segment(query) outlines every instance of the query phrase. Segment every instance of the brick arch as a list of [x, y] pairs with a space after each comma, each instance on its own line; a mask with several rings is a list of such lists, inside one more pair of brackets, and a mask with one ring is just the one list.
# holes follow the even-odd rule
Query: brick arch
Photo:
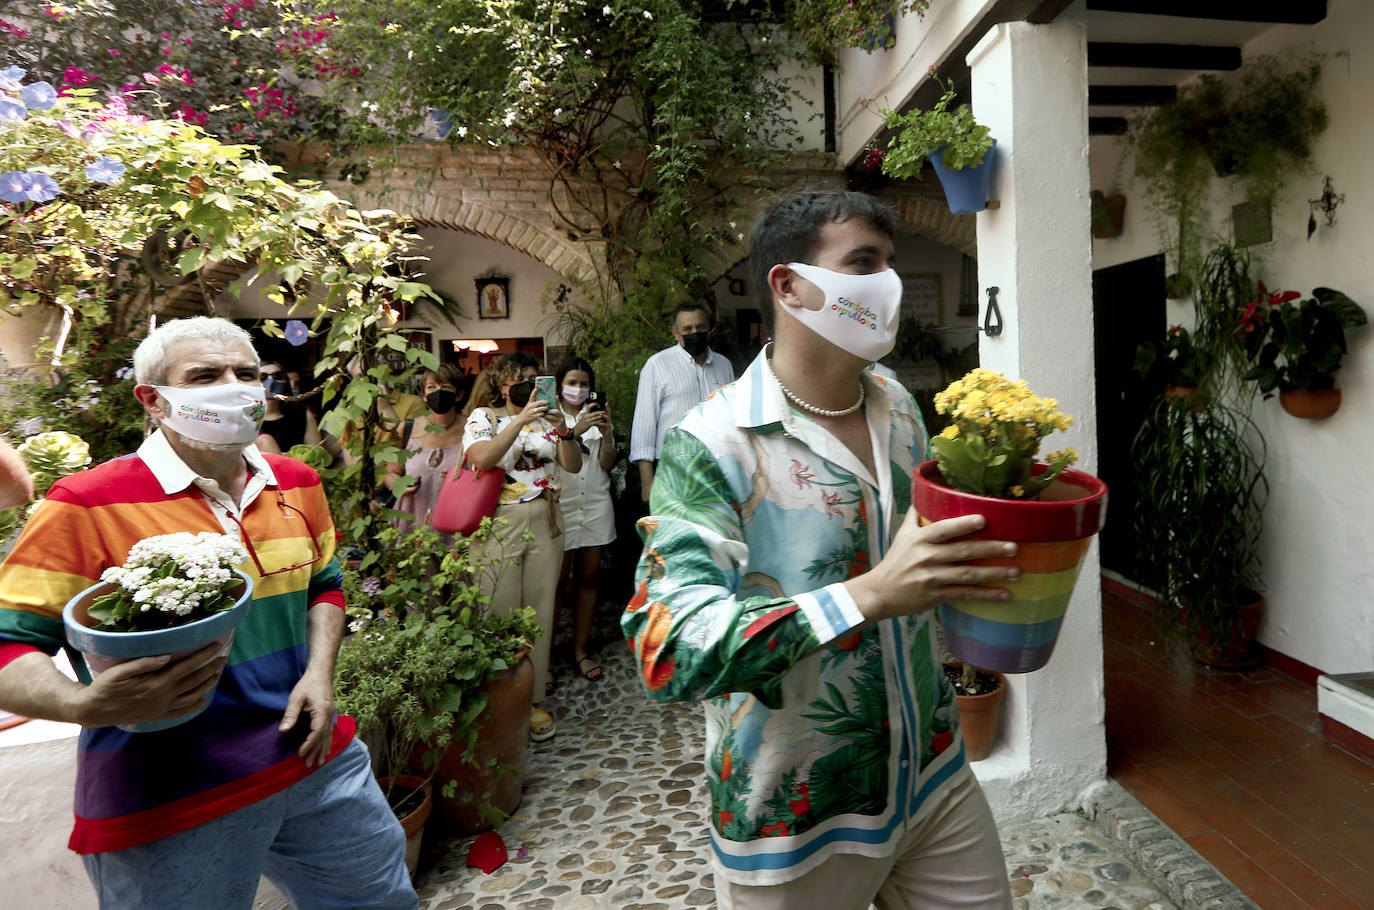
[[426, 194], [402, 211], [420, 227], [437, 227], [465, 232], [500, 242], [544, 264], [554, 271], [574, 281], [593, 281], [596, 274], [596, 267], [587, 243], [568, 239], [551, 228], [539, 228], [528, 221], [496, 206], [487, 206]]

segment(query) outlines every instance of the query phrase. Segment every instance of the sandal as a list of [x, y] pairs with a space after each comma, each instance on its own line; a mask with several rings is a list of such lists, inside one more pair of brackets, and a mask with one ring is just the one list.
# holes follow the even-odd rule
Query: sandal
[[[589, 681], [595, 682], [601, 680], [604, 675], [603, 669], [589, 655], [576, 660], [576, 666], [578, 671], [583, 677]], [[583, 664], [588, 662], [592, 664], [591, 668], [587, 670], [583, 670]]]
[[532, 707], [530, 718], [530, 739], [534, 742], [543, 742], [553, 737], [556, 733], [556, 724], [552, 715], [539, 707]]

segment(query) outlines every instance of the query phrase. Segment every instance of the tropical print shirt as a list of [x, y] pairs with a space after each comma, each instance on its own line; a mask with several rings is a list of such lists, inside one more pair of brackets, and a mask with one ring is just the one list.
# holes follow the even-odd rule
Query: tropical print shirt
[[[547, 420], [540, 418], [521, 428], [517, 438], [498, 464], [505, 472], [506, 477], [499, 496], [499, 503], [504, 505], [535, 499], [547, 489], [557, 502], [560, 483], [560, 474], [557, 462], [558, 429]], [[473, 411], [465, 424], [462, 444], [465, 451], [475, 442], [491, 440], [516, 418], [488, 408], [478, 408]]]
[[743, 884], [775, 884], [795, 879], [836, 853], [888, 856], [903, 833], [968, 772], [953, 697], [938, 660], [931, 611], [867, 626], [841, 582], [864, 572], [881, 557], [910, 504], [910, 478], [928, 443], [918, 408], [900, 384], [864, 373], [867, 416], [877, 476], [823, 427], [789, 405], [762, 353], [740, 379], [694, 407], [666, 437], [653, 487], [649, 515], [638, 523], [645, 547], [622, 625], [650, 696], [662, 700], [704, 700], [712, 843], [727, 879]]

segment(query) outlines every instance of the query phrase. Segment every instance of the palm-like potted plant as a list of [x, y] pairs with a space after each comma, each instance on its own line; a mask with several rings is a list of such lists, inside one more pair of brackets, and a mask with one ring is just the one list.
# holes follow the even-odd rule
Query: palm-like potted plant
[[1317, 287], [1310, 298], [1295, 303], [1301, 295], [1293, 291], [1270, 293], [1260, 284], [1260, 298], [1246, 305], [1237, 322], [1253, 365], [1243, 378], [1256, 382], [1267, 400], [1278, 389], [1281, 404], [1288, 413], [1305, 418], [1329, 417], [1340, 407], [1341, 393], [1335, 386], [1334, 375], [1347, 351], [1346, 329], [1365, 325], [1368, 319], [1362, 308], [1339, 290]]
[[895, 131], [882, 162], [882, 172], [893, 178], [919, 177], [924, 161], [929, 160], [944, 188], [951, 211], [955, 214], [973, 214], [986, 208], [993, 150], [996, 143], [987, 127], [977, 123], [966, 104], [951, 110], [957, 96], [952, 86], [933, 77], [945, 90], [940, 99], [928, 110], [914, 110], [903, 113], [880, 109], [886, 129]]
[[1177, 398], [1161, 398], [1138, 432], [1132, 451], [1139, 497], [1133, 528], [1144, 583], [1157, 597], [1156, 622], [1162, 634], [1184, 635], [1198, 661], [1211, 666], [1241, 668], [1254, 663], [1253, 643], [1263, 607], [1259, 580], [1262, 515], [1268, 491], [1264, 470], [1264, 441], [1246, 414], [1215, 397], [1198, 404]]

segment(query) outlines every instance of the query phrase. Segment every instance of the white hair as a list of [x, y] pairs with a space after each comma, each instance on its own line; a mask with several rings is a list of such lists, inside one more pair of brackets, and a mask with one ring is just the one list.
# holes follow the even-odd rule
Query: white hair
[[249, 333], [229, 320], [218, 317], [198, 316], [168, 321], [155, 328], [138, 346], [133, 355], [133, 363], [136, 383], [142, 385], [165, 385], [171, 362], [169, 350], [175, 343], [186, 340], [213, 341], [227, 345], [242, 344], [252, 352], [255, 364], [260, 368], [260, 359]]

